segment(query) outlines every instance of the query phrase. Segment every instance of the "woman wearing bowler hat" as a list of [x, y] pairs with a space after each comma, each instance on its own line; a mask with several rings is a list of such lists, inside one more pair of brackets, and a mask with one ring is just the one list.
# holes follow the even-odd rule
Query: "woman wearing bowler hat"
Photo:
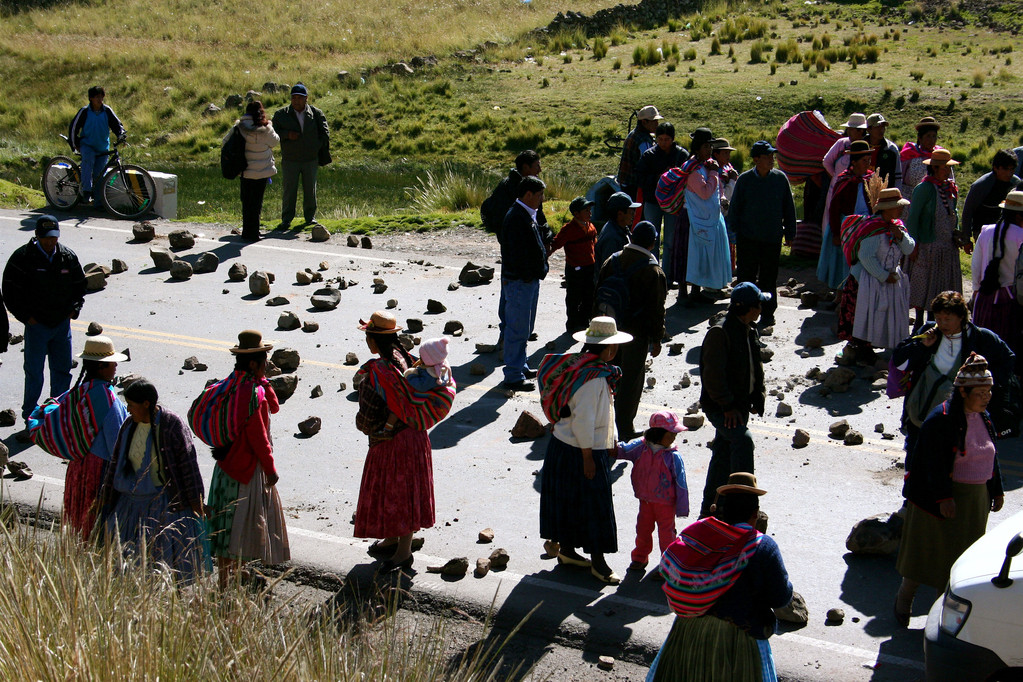
[[280, 411], [277, 396], [265, 377], [269, 351], [274, 346], [263, 343], [260, 331], [246, 330], [238, 334], [239, 343], [230, 349], [235, 358], [235, 372], [239, 380], [238, 394], [252, 399], [231, 403], [239, 408], [230, 418], [236, 422], [229, 431], [238, 434], [227, 451], [218, 459], [211, 482], [208, 500], [209, 528], [212, 554], [217, 558], [220, 589], [225, 589], [240, 569], [242, 562], [258, 559], [264, 564], [278, 564], [290, 560], [290, 550], [283, 508], [276, 487], [279, 477], [275, 464], [270, 426], [270, 415]]

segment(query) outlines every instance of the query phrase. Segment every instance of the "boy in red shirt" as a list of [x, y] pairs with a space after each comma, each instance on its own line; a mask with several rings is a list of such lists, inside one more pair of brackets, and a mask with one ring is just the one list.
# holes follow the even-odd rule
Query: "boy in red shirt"
[[551, 248], [551, 254], [564, 245], [566, 260], [565, 272], [567, 317], [566, 330], [571, 333], [587, 328], [592, 313], [594, 290], [595, 245], [597, 238], [597, 230], [591, 222], [591, 210], [594, 202], [580, 196], [571, 201], [569, 209], [573, 216], [572, 220], [564, 225], [554, 239]]

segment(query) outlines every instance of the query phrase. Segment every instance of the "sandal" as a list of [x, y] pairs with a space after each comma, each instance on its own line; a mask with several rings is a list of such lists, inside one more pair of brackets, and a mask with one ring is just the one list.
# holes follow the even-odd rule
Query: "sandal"
[[560, 553], [560, 543], [552, 540], [548, 540], [543, 543], [543, 545], [546, 556], [552, 558], [557, 557]]
[[609, 572], [605, 574], [601, 574], [596, 568], [591, 566], [591, 574], [603, 583], [611, 585], [617, 585], [621, 583], [621, 579], [614, 571], [609, 569]]
[[590, 560], [586, 559], [573, 557], [559, 552], [557, 556], [558, 563], [571, 566], [583, 568], [591, 568], [592, 564]]

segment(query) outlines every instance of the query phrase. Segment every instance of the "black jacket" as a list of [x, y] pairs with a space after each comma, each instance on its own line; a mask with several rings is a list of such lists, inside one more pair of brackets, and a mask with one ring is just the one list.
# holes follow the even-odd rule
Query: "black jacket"
[[681, 166], [689, 157], [689, 152], [676, 143], [669, 152], [665, 152], [656, 144], [648, 149], [641, 155], [635, 170], [638, 185], [642, 191], [644, 203], [657, 203], [655, 193], [660, 176], [672, 167]]
[[[638, 338], [644, 338], [649, 342], [658, 342], [663, 338], [665, 331], [665, 304], [667, 293], [667, 287], [665, 274], [659, 265], [647, 253], [632, 245], [628, 245], [621, 250], [619, 257], [622, 269], [626, 273], [641, 262], [647, 261], [648, 265], [637, 270], [628, 278], [629, 300], [635, 311], [625, 319], [620, 321], [621, 329]], [[608, 258], [600, 269], [598, 276], [598, 286], [613, 273], [615, 266], [613, 258]]]
[[[730, 312], [720, 322], [709, 329], [703, 341], [700, 360], [700, 369], [702, 381], [701, 400], [704, 410], [716, 408], [724, 412], [734, 409], [744, 413], [763, 414], [766, 395], [764, 376], [757, 331], [742, 321], [737, 314]], [[752, 392], [750, 389], [752, 374]]]
[[[986, 358], [996, 386], [1004, 386], [1013, 370], [1015, 356], [1005, 342], [993, 332], [977, 326], [971, 322], [966, 322], [963, 327], [961, 358], [964, 362], [971, 352], [976, 352]], [[919, 334], [908, 338], [901, 342], [893, 352], [891, 360], [895, 367], [910, 362], [905, 371], [911, 374], [911, 385], [917, 385], [928, 363], [938, 349], [938, 342], [928, 348], [918, 336], [922, 336], [931, 329], [935, 327], [935, 323], [930, 322], [923, 326]]]
[[[481, 221], [486, 229], [497, 234], [499, 242], [501, 239], [503, 221], [508, 211], [515, 203], [518, 197], [518, 187], [523, 177], [516, 168], [512, 168], [507, 177], [501, 180], [488, 198], [480, 205]], [[540, 226], [547, 227], [547, 221], [541, 205], [537, 212], [537, 221]]]
[[2, 290], [8, 309], [20, 322], [27, 324], [30, 318], [48, 326], [54, 326], [68, 318], [77, 318], [83, 306], [86, 289], [85, 275], [76, 254], [70, 249], [59, 243], [52, 260], [47, 259], [38, 244], [37, 239], [33, 237], [27, 244], [17, 249], [11, 256], [3, 273]]
[[9, 338], [9, 322], [7, 312], [3, 301], [2, 292], [0, 292], [0, 353], [6, 352], [8, 348]]
[[[967, 419], [959, 401], [954, 405], [950, 399], [934, 408], [922, 424], [918, 444], [912, 453], [907, 453], [906, 468], [903, 490], [903, 496], [918, 507], [934, 516], [940, 517], [939, 502], [953, 498], [953, 487], [952, 474], [956, 455], [965, 452], [965, 440], [967, 428]], [[997, 456], [995, 456], [991, 476], [987, 482], [988, 493], [991, 499], [1004, 495]], [[996, 440], [990, 416], [985, 411], [982, 418], [991, 439]]]
[[[525, 208], [517, 202], [508, 210], [503, 223], [501, 245], [502, 269], [502, 279], [530, 281], [545, 279], [549, 269], [547, 258], [547, 246], [551, 239], [550, 231], [546, 224], [541, 226], [533, 220]], [[541, 218], [538, 210], [537, 219]]]
[[888, 187], [898, 187], [901, 185], [902, 175], [900, 152], [899, 147], [885, 137], [878, 152], [876, 169], [882, 178], [888, 181]]

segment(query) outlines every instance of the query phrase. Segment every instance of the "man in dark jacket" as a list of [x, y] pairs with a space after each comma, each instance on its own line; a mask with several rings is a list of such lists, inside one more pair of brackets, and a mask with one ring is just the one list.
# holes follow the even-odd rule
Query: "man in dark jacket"
[[535, 384], [527, 379], [534, 377], [536, 372], [526, 366], [526, 345], [534, 327], [540, 284], [548, 272], [547, 254], [551, 238], [549, 227], [538, 223], [539, 208], [543, 201], [545, 185], [540, 179], [530, 175], [519, 183], [517, 200], [507, 213], [503, 222], [501, 247], [502, 265], [501, 279], [504, 309], [503, 347], [504, 371], [504, 386], [513, 390], [530, 391], [535, 389]]
[[648, 105], [641, 108], [637, 113], [637, 125], [625, 139], [618, 172], [616, 177], [621, 190], [628, 194], [633, 200], [637, 199], [639, 187], [636, 172], [636, 167], [642, 154], [656, 143], [655, 132], [659, 121], [663, 119], [654, 105]]
[[748, 424], [751, 413], [763, 416], [766, 393], [760, 350], [755, 323], [770, 295], [762, 292], [751, 282], [741, 282], [732, 290], [730, 306], [723, 320], [709, 329], [702, 344], [700, 367], [702, 381], [701, 404], [706, 416], [716, 430], [701, 509], [701, 517], [709, 515], [718, 487], [725, 484], [732, 473], [740, 471], [754, 472], [754, 444]]
[[86, 287], [83, 269], [75, 253], [59, 243], [59, 224], [53, 216], [45, 215], [37, 219], [35, 237], [12, 254], [3, 273], [2, 290], [8, 308], [17, 320], [25, 324], [25, 341], [24, 354], [25, 382], [22, 415], [26, 420], [36, 406], [42, 392], [44, 366], [48, 358], [50, 373], [50, 396], [58, 396], [70, 388], [72, 361], [70, 320], [77, 318], [83, 306]]
[[652, 251], [659, 256], [662, 268], [668, 276], [673, 271], [671, 258], [677, 226], [677, 216], [664, 212], [656, 200], [656, 189], [661, 175], [672, 167], [681, 166], [689, 157], [689, 153], [675, 141], [675, 128], [670, 122], [663, 121], [657, 126], [655, 134], [656, 144], [645, 151], [641, 156], [636, 168], [636, 175], [642, 195], [643, 219], [651, 222], [658, 229], [660, 236], [659, 242]]
[[971, 235], [976, 242], [983, 226], [996, 223], [1002, 212], [999, 204], [1005, 199], [1009, 192], [1015, 190], [1021, 182], [1021, 178], [1014, 174], [1016, 158], [1011, 150], [1005, 149], [996, 152], [993, 158], [991, 172], [984, 174], [971, 185], [963, 207], [961, 229]]
[[874, 113], [867, 117], [867, 139], [870, 145], [872, 154], [872, 162], [871, 166], [883, 179], [887, 180], [887, 187], [901, 187], [902, 177], [902, 166], [899, 147], [896, 143], [886, 138], [885, 134], [888, 123], [881, 113]]
[[600, 270], [605, 261], [612, 255], [620, 251], [630, 243], [630, 236], [635, 216], [635, 210], [641, 207], [640, 203], [633, 201], [625, 192], [616, 192], [607, 200], [606, 209], [610, 218], [600, 230], [595, 247], [595, 257], [596, 273], [599, 277]]
[[[541, 170], [540, 156], [533, 150], [524, 150], [515, 157], [515, 167], [510, 170], [508, 176], [500, 181], [489, 197], [482, 204], [480, 210], [482, 223], [487, 230], [497, 234], [499, 241], [504, 217], [518, 198], [518, 186], [524, 177], [532, 176], [539, 177]], [[538, 217], [538, 223], [542, 225], [548, 224], [540, 206]]]
[[762, 327], [773, 325], [776, 306], [776, 292], [780, 255], [783, 239], [789, 244], [795, 237], [796, 215], [792, 193], [786, 174], [774, 168], [776, 149], [764, 140], [753, 144], [751, 151], [754, 167], [740, 175], [736, 181], [727, 217], [728, 231], [736, 235], [736, 275], [739, 280], [757, 284], [759, 289], [769, 295], [764, 303]]
[[100, 185], [106, 166], [110, 149], [110, 135], [113, 134], [120, 143], [126, 135], [123, 125], [111, 108], [104, 104], [105, 90], [100, 86], [91, 86], [88, 91], [89, 104], [79, 110], [69, 125], [68, 143], [72, 151], [81, 154], [82, 192], [83, 198], [87, 201], [92, 201], [93, 187]]
[[633, 426], [645, 381], [647, 355], [657, 357], [661, 350], [661, 341], [665, 332], [665, 304], [667, 289], [665, 276], [651, 250], [657, 239], [657, 231], [651, 222], [641, 221], [633, 231], [631, 242], [604, 263], [599, 273], [598, 287], [619, 270], [627, 276], [630, 310], [619, 313], [616, 320], [620, 330], [631, 333], [633, 340], [620, 346], [615, 363], [623, 370], [614, 397], [615, 417], [619, 440], [628, 440], [638, 435]]
[[329, 145], [329, 128], [322, 111], [308, 104], [308, 90], [301, 82], [291, 88], [291, 104], [276, 111], [272, 119], [273, 128], [280, 138], [281, 149], [282, 214], [280, 227], [287, 229], [295, 217], [298, 186], [300, 175], [303, 188], [303, 211], [306, 224], [315, 224], [315, 215], [317, 210], [316, 189], [318, 167], [330, 162]]

